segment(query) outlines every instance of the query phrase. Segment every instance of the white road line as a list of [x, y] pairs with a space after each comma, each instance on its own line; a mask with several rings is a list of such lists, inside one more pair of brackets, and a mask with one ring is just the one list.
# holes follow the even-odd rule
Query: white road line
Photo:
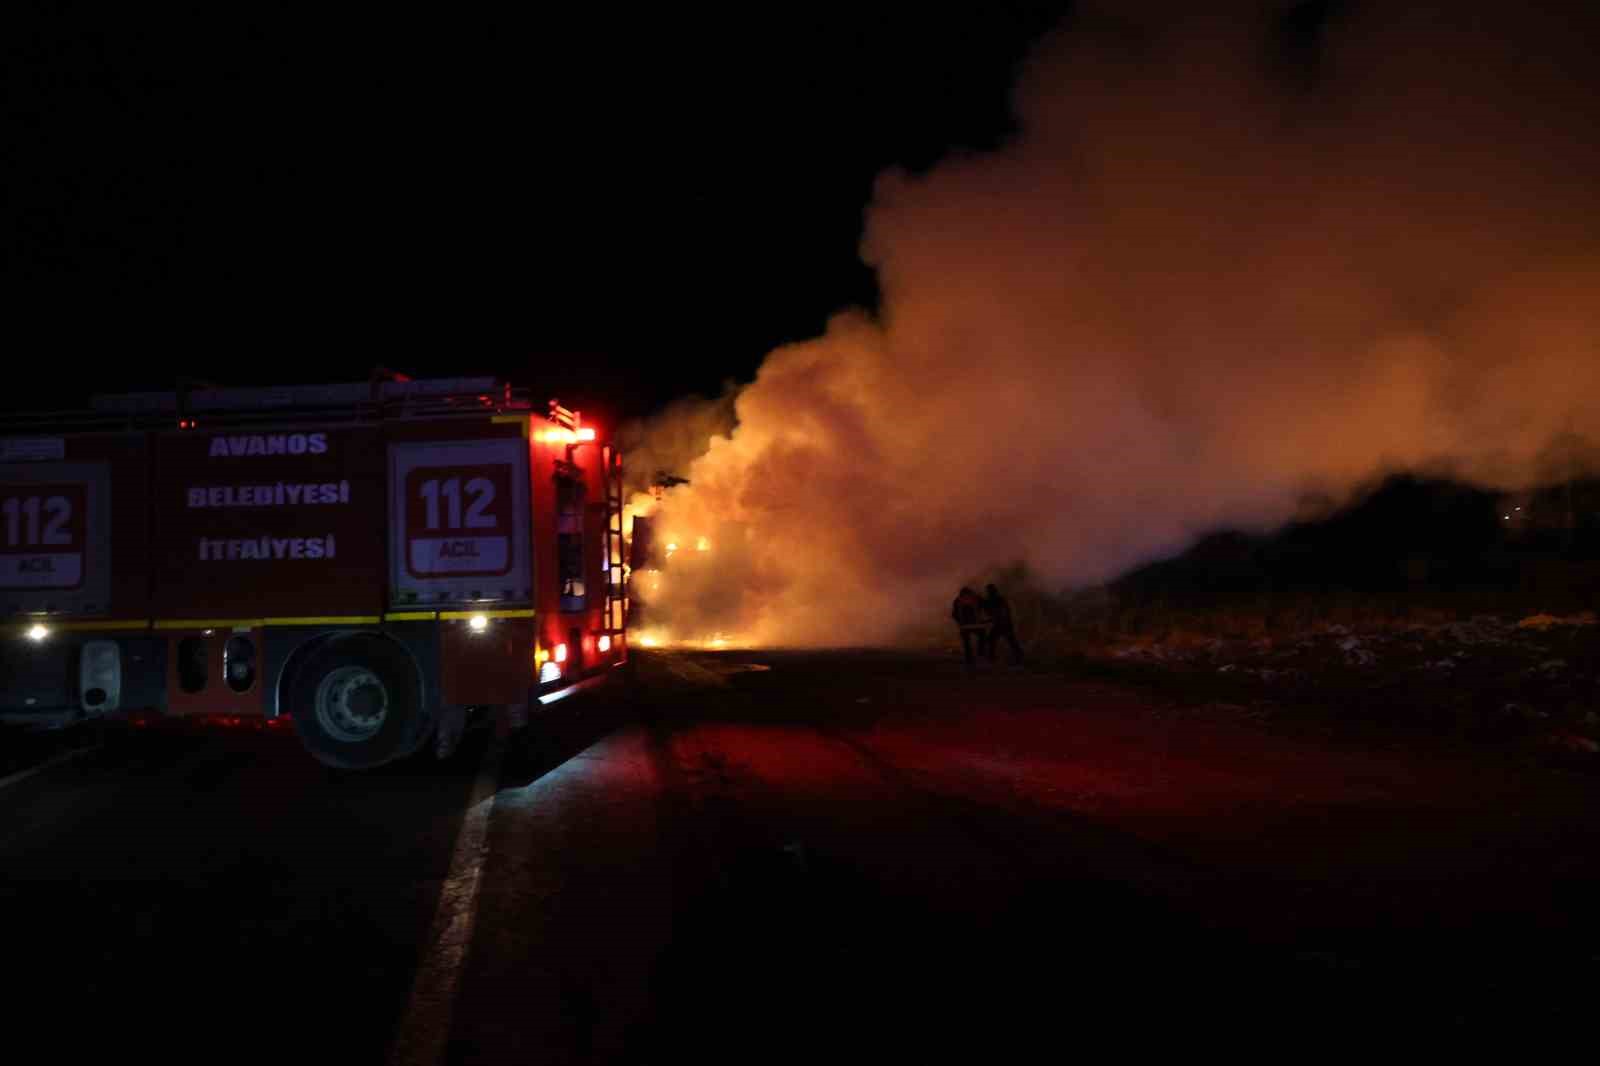
[[24, 781], [55, 766], [100, 749], [101, 745], [97, 744], [64, 752], [34, 767], [14, 773], [4, 778], [0, 778], [0, 790]]
[[460, 978], [474, 931], [481, 872], [487, 853], [487, 831], [505, 743], [496, 738], [489, 746], [474, 784], [471, 802], [458, 834], [423, 958], [415, 979], [410, 1000], [389, 1055], [390, 1066], [436, 1066], [441, 1061], [449, 1032]]
[[538, 697], [538, 702], [542, 705], [547, 705], [583, 691], [594, 688], [606, 681], [607, 677], [603, 675], [581, 681]]

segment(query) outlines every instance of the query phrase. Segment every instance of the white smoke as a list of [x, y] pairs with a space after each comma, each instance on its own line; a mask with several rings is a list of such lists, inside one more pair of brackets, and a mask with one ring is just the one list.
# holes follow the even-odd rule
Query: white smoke
[[673, 556], [655, 610], [683, 637], [721, 632], [765, 643], [869, 643], [890, 640], [910, 621], [938, 616], [962, 579], [991, 564], [1019, 561], [1060, 584], [1100, 581], [1224, 526], [1263, 529], [1285, 522], [1309, 492], [1340, 500], [1385, 471], [1426, 470], [1508, 488], [1536, 483], [1555, 439], [1600, 439], [1600, 98], [1591, 52], [1595, 19], [1510, 5], [1489, 16], [1450, 6], [1367, 5], [1334, 23], [1322, 37], [1313, 78], [1287, 78], [1275, 57], [1276, 9], [1252, 3], [1224, 17], [1084, 12], [1041, 44], [1015, 92], [1020, 134], [999, 152], [951, 158], [925, 175], [882, 174], [867, 214], [863, 251], [884, 294], [879, 312], [843, 311], [819, 340], [775, 350], [735, 402], [737, 429], [693, 445], [705, 449], [656, 508], [658, 528], [686, 543], [706, 536], [713, 550]]

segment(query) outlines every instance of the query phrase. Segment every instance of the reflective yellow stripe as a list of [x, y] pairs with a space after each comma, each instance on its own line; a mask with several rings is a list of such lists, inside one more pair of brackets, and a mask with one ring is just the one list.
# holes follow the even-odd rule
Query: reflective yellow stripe
[[362, 625], [377, 624], [380, 620], [379, 616], [317, 616], [228, 619], [177, 619], [157, 620], [153, 625], [157, 629], [255, 628], [276, 625]]
[[150, 624], [148, 620], [100, 620], [58, 621], [49, 616], [39, 616], [24, 622], [11, 624], [3, 627], [10, 632], [28, 633], [36, 624], [51, 632], [113, 631], [140, 630], [149, 628]]
[[55, 625], [44, 622], [49, 628], [56, 628], [66, 631], [116, 630], [140, 630], [150, 628], [150, 620], [107, 620], [105, 621], [90, 621], [68, 622]]
[[391, 612], [384, 615], [271, 617], [261, 618], [201, 619], [125, 620], [54, 622], [46, 616], [10, 627], [23, 631], [38, 623], [52, 630], [72, 631], [101, 629], [108, 630], [132, 630], [150, 628], [161, 630], [236, 628], [257, 628], [267, 626], [348, 625], [371, 625], [386, 621], [466, 620], [479, 615], [493, 619], [532, 618], [537, 615], [534, 609], [493, 609], [476, 611], [418, 612]]
[[263, 624], [264, 619], [199, 619], [193, 620], [170, 619], [166, 620], [156, 620], [153, 624], [157, 630], [223, 628], [252, 628]]
[[320, 616], [298, 617], [279, 617], [263, 619], [261, 624], [270, 625], [367, 625], [378, 624], [381, 620], [378, 615], [370, 616]]
[[[533, 609], [504, 609], [498, 610], [432, 612], [392, 612], [381, 616], [321, 616], [230, 619], [178, 619], [158, 620], [153, 624], [156, 629], [254, 628], [266, 626], [311, 625], [371, 625], [386, 621], [466, 620], [479, 615], [489, 618], [534, 618], [536, 613]], [[143, 626], [147, 623], [120, 623], [125, 627]]]

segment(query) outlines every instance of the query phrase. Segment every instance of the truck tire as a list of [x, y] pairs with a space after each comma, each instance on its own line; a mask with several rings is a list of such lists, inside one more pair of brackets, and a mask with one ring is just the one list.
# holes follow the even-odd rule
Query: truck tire
[[399, 646], [384, 638], [366, 634], [337, 638], [315, 648], [293, 672], [286, 689], [286, 710], [292, 715], [298, 735], [310, 753], [327, 766], [346, 769], [367, 769], [398, 759], [416, 750], [426, 736], [427, 719], [423, 711], [419, 679], [408, 654]]

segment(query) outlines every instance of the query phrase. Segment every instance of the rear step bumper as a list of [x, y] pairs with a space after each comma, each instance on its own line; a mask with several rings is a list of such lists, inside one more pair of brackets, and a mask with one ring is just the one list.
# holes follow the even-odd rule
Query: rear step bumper
[[0, 710], [0, 724], [24, 729], [41, 731], [62, 729], [102, 717], [90, 715], [78, 708], [68, 707], [18, 710], [14, 709]]

